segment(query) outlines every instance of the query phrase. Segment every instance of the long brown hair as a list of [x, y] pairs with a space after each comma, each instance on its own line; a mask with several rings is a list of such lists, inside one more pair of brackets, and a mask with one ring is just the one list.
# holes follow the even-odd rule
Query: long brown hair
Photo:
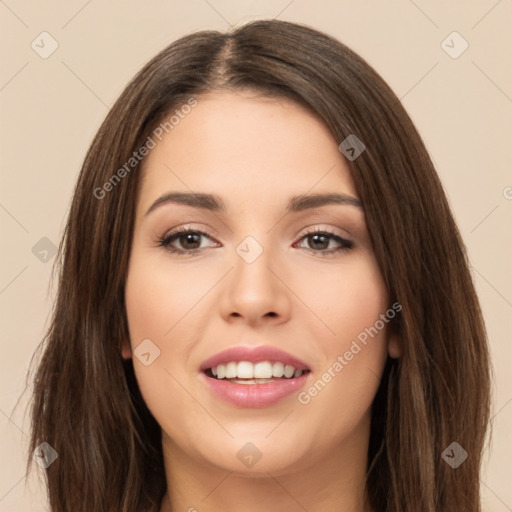
[[[464, 246], [428, 153], [409, 116], [384, 80], [360, 57], [337, 40], [306, 26], [287, 22], [259, 20], [230, 32], [200, 31], [177, 40], [148, 62], [127, 86], [107, 116], [89, 148], [77, 183], [57, 262], [59, 271], [58, 294], [50, 326], [38, 350], [43, 351], [34, 376], [31, 443], [27, 467], [37, 446], [46, 441], [59, 455], [45, 471], [52, 512], [113, 512], [158, 511], [166, 486], [159, 426], [143, 402], [135, 379], [131, 360], [121, 358], [121, 343], [128, 335], [124, 298], [124, 285], [131, 246], [140, 162], [119, 172], [170, 112], [205, 93], [216, 90], [252, 89], [269, 96], [291, 98], [323, 118], [338, 143], [355, 134], [367, 148], [356, 160], [347, 159], [362, 204], [377, 259], [392, 300], [403, 305], [396, 326], [403, 346], [400, 359], [389, 359], [373, 405], [368, 461], [367, 498], [373, 509], [391, 512], [424, 512], [481, 511], [479, 474], [489, 418], [491, 373], [484, 322], [472, 282]], [[442, 454], [454, 441], [468, 453], [468, 458], [455, 470]]]

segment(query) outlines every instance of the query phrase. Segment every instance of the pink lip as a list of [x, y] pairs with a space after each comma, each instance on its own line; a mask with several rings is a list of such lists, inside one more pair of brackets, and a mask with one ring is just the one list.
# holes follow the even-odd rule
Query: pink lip
[[200, 373], [200, 377], [214, 394], [223, 401], [239, 407], [248, 408], [263, 408], [274, 404], [297, 391], [304, 385], [310, 373], [305, 374], [297, 378], [281, 379], [265, 384], [238, 384], [223, 380], [208, 377], [205, 373]]
[[203, 371], [213, 367], [233, 361], [248, 361], [254, 363], [263, 361], [276, 362], [281, 362], [286, 365], [290, 365], [303, 370], [308, 369], [308, 365], [286, 352], [274, 347], [268, 346], [249, 347], [245, 346], [239, 346], [227, 349], [215, 355], [202, 363], [200, 369]]
[[305, 370], [309, 369], [306, 364], [293, 356], [277, 348], [268, 346], [250, 347], [239, 346], [225, 350], [206, 360], [201, 366], [200, 377], [205, 383], [215, 396], [226, 402], [239, 407], [250, 408], [263, 408], [274, 404], [297, 391], [305, 384], [310, 372], [298, 377], [287, 379], [283, 378], [264, 384], [238, 384], [228, 381], [211, 378], [204, 371], [220, 364], [225, 364], [231, 361], [248, 361], [254, 363], [263, 361], [278, 362], [293, 366], [297, 369]]

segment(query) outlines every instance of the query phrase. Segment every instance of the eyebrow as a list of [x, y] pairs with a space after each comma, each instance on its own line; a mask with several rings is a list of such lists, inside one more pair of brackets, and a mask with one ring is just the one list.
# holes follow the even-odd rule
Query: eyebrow
[[[226, 206], [223, 200], [219, 196], [212, 194], [193, 192], [172, 192], [164, 195], [155, 200], [145, 214], [146, 216], [159, 207], [171, 203], [184, 205], [207, 210], [214, 212], [222, 212], [226, 211]], [[325, 194], [303, 194], [290, 197], [286, 210], [286, 214], [291, 213], [295, 213], [332, 204], [341, 205], [347, 205], [362, 208], [362, 202], [358, 199], [348, 195], [340, 193], [329, 193]]]

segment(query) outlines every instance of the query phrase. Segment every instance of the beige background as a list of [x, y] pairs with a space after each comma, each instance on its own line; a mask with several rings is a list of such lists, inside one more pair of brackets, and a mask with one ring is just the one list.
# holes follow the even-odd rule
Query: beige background
[[[481, 480], [486, 512], [512, 511], [512, 488], [510, 484], [512, 413], [511, 345], [512, 309], [511, 236], [512, 200], [511, 145], [512, 123], [512, 75], [509, 57], [512, 53], [512, 0], [447, 1], [405, 0], [398, 1], [214, 0], [172, 1], [72, 1], [0, 0], [2, 64], [0, 71], [1, 143], [0, 222], [1, 227], [0, 304], [2, 319], [2, 350], [0, 378], [0, 511], [46, 511], [44, 493], [35, 476], [26, 483], [24, 461], [29, 419], [23, 415], [26, 399], [13, 409], [22, 391], [30, 358], [48, 322], [53, 292], [49, 287], [53, 258], [41, 262], [41, 237], [58, 244], [74, 183], [88, 145], [107, 112], [130, 78], [148, 59], [172, 41], [189, 32], [208, 28], [222, 30], [255, 18], [271, 17], [307, 23], [331, 34], [352, 47], [381, 73], [404, 103], [425, 141], [443, 182], [467, 246], [487, 324], [495, 368], [494, 439]], [[40, 33], [46, 31], [59, 43], [56, 51], [45, 60], [30, 47], [33, 40], [43, 52]], [[456, 30], [470, 45], [456, 60], [445, 51], [457, 52], [463, 42], [451, 36], [444, 45], [440, 43]], [[31, 250], [39, 242], [39, 254], [39, 259]], [[50, 48], [50, 39], [45, 39], [44, 52]]]

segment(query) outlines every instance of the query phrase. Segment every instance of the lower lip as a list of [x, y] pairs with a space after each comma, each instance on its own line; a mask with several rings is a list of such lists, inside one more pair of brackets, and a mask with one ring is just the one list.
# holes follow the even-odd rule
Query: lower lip
[[274, 404], [291, 395], [297, 391], [304, 385], [309, 373], [296, 378], [282, 379], [263, 384], [237, 384], [229, 381], [216, 379], [209, 377], [205, 374], [201, 373], [202, 377], [213, 394], [220, 399], [235, 406], [246, 408], [263, 408]]

